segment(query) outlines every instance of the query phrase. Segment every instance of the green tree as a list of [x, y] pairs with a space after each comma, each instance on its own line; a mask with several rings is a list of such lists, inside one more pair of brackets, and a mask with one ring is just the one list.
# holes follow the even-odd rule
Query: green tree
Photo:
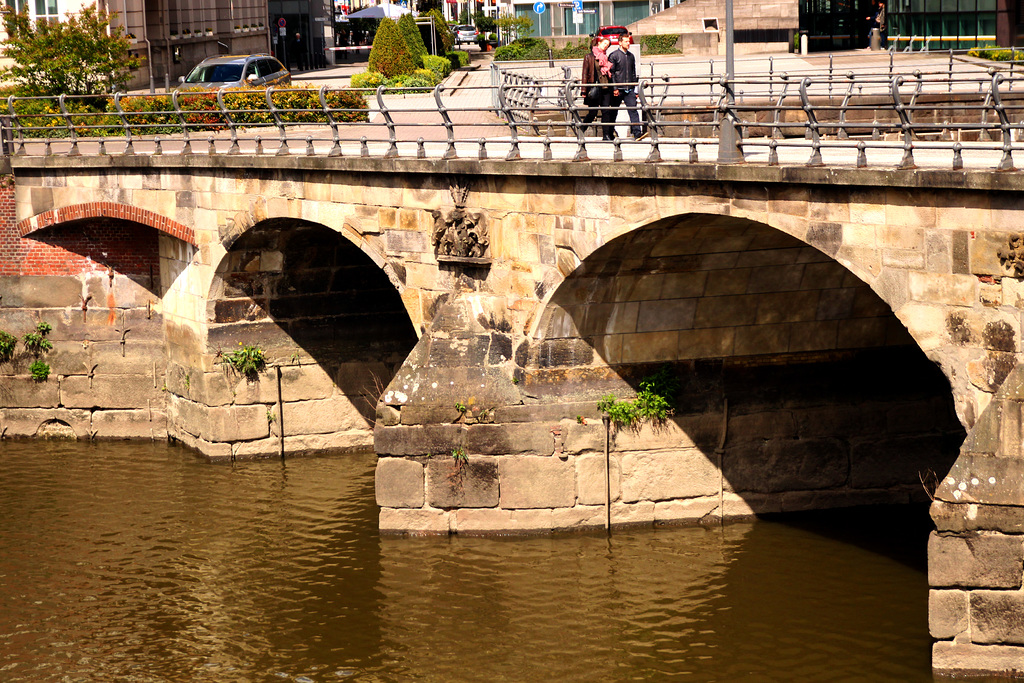
[[409, 49], [410, 55], [414, 60], [416, 67], [421, 68], [424, 66], [423, 58], [429, 53], [424, 43], [418, 26], [411, 13], [402, 16], [397, 23], [399, 29]]
[[32, 21], [26, 7], [21, 12], [4, 14], [3, 21], [8, 38], [0, 51], [0, 55], [13, 60], [13, 64], [0, 69], [0, 78], [14, 82], [19, 93], [30, 96], [91, 95], [109, 92], [115, 87], [124, 87], [131, 78], [131, 71], [139, 68], [141, 60], [130, 53], [130, 43], [122, 27], [110, 25], [112, 16], [92, 5], [84, 8], [80, 13], [69, 15], [66, 21], [52, 23], [44, 20]]
[[495, 22], [501, 34], [502, 44], [508, 44], [514, 40], [527, 37], [532, 34], [533, 26], [533, 21], [527, 16], [505, 12]]
[[378, 27], [369, 56], [368, 71], [378, 72], [389, 78], [405, 74], [410, 74], [417, 68], [398, 27], [395, 22], [388, 18], [383, 18]]
[[495, 20], [491, 17], [486, 15], [481, 11], [477, 11], [474, 17], [475, 25], [479, 31], [488, 33], [495, 32], [496, 26]]

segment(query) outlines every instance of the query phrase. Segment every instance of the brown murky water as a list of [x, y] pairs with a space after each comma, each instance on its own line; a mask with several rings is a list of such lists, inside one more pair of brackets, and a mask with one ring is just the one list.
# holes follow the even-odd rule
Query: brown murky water
[[383, 538], [376, 532], [372, 455], [210, 465], [177, 448], [149, 443], [83, 444], [0, 442], [0, 681], [19, 681], [480, 681], [930, 681], [924, 562], [928, 521], [923, 508], [824, 513], [710, 529], [684, 528], [525, 538]]

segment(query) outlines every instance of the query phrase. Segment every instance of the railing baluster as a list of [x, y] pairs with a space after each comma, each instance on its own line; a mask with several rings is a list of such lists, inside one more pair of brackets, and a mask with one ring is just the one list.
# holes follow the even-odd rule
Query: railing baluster
[[904, 81], [903, 76], [897, 76], [892, 79], [890, 88], [893, 108], [899, 118], [904, 140], [904, 155], [897, 168], [901, 170], [906, 170], [916, 168], [916, 164], [913, 157], [912, 124], [910, 115], [900, 96], [899, 88]]
[[398, 153], [396, 128], [390, 112], [384, 102], [383, 97], [384, 85], [379, 85], [376, 91], [376, 95], [379, 109], [385, 120], [385, 123], [388, 129], [390, 145], [383, 158], [398, 158]]
[[994, 108], [999, 119], [999, 123], [1002, 134], [1002, 147], [1003, 155], [1000, 161], [996, 167], [997, 171], [1008, 171], [1015, 170], [1012, 158], [1012, 135], [1009, 120], [999, 94], [999, 83], [1005, 79], [1000, 73], [997, 72], [992, 75], [992, 84], [991, 89]]
[[808, 119], [808, 130], [810, 131], [812, 147], [812, 153], [805, 165], [815, 167], [824, 165], [820, 151], [821, 143], [816, 114], [813, 109], [808, 97], [807, 88], [811, 81], [810, 77], [805, 77], [801, 82], [799, 90], [802, 106]]
[[565, 84], [564, 89], [564, 96], [565, 100], [568, 104], [569, 110], [573, 121], [577, 139], [577, 148], [572, 161], [577, 162], [589, 161], [589, 157], [586, 150], [586, 145], [582, 127], [582, 122], [579, 115], [579, 108], [575, 103], [574, 88], [578, 87], [574, 82], [570, 81]]
[[131, 125], [128, 121], [120, 101], [124, 93], [118, 92], [114, 96], [115, 109], [125, 134], [126, 142], [125, 148], [121, 151], [123, 155], [134, 155], [133, 142], [131, 129]]
[[20, 117], [16, 112], [14, 105], [15, 97], [12, 95], [7, 97], [8, 110], [12, 124], [17, 134], [18, 142], [18, 147], [13, 151], [14, 155], [26, 155], [25, 142], [25, 137], [23, 127], [21, 123]]
[[80, 156], [81, 153], [78, 147], [78, 136], [66, 106], [65, 101], [66, 95], [62, 94], [58, 97], [58, 102], [59, 108], [64, 119], [67, 131], [71, 140], [71, 147], [68, 153], [69, 156]]
[[171, 102], [175, 112], [179, 119], [182, 129], [183, 143], [183, 147], [181, 151], [181, 155], [189, 155], [193, 153], [190, 140], [189, 125], [185, 116], [181, 109], [179, 100], [180, 92], [176, 90], [172, 92]]
[[231, 138], [231, 144], [226, 154], [231, 155], [236, 155], [240, 153], [240, 149], [238, 141], [237, 130], [234, 120], [224, 101], [224, 94], [227, 86], [222, 86], [217, 90], [216, 97], [217, 104], [221, 114], [226, 122], [228, 126]]
[[334, 116], [333, 108], [328, 105], [326, 94], [328, 86], [324, 85], [319, 89], [318, 98], [321, 106], [331, 128], [333, 145], [327, 157], [343, 157], [338, 126], [338, 122]]
[[[505, 158], [506, 161], [521, 160], [521, 155], [519, 147], [518, 128], [511, 109], [508, 104], [506, 97], [506, 87], [504, 84], [498, 87], [498, 98], [502, 112], [510, 129], [511, 143], [511, 147]], [[440, 100], [438, 97], [438, 104], [440, 109]], [[442, 116], [447, 116], [443, 112]]]
[[279, 147], [276, 153], [277, 156], [282, 156], [289, 155], [290, 153], [287, 143], [286, 129], [279, 111], [273, 101], [273, 93], [275, 89], [272, 87], [268, 87], [265, 94], [265, 98], [269, 110], [279, 131]]
[[[454, 130], [454, 125], [448, 114], [448, 111], [441, 98], [441, 93], [443, 89], [443, 84], [438, 84], [434, 89], [433, 93], [438, 111], [440, 115], [447, 134], [447, 147], [442, 157], [446, 160], [457, 158], [457, 153], [455, 145]], [[501, 89], [505, 86], [499, 86], [498, 100], [501, 101]]]

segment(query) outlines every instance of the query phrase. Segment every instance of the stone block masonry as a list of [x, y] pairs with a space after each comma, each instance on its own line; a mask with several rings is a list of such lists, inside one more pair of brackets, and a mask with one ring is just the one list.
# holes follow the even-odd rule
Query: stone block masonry
[[[151, 228], [103, 219], [80, 221], [72, 229], [54, 226], [26, 238], [17, 236], [13, 215], [0, 211], [0, 328], [19, 339], [42, 323], [50, 324], [53, 349], [40, 357], [52, 368], [47, 381], [37, 383], [28, 372], [33, 359], [20, 342], [13, 358], [0, 366], [0, 432], [6, 437], [25, 437], [40, 434], [58, 434], [80, 438], [166, 438], [166, 410], [163, 390], [165, 366], [160, 299], [154, 282], [159, 273], [157, 234]], [[0, 205], [11, 207], [11, 189], [0, 189]]]

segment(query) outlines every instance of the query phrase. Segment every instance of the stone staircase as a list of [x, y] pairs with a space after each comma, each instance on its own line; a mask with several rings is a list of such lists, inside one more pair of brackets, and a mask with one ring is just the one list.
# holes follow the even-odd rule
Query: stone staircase
[[[725, 15], [725, 0], [684, 0], [675, 6], [634, 23], [628, 27], [635, 35], [704, 33], [705, 29], [705, 19], [717, 19], [720, 40], [724, 45]], [[734, 27], [737, 32], [797, 29], [799, 24], [798, 3], [794, 0], [781, 0], [774, 2], [759, 2], [755, 0], [734, 0]], [[745, 40], [743, 36], [737, 36], [737, 49], [743, 52], [757, 51], [761, 45], [766, 49], [778, 49], [779, 42], [770, 40]]]

